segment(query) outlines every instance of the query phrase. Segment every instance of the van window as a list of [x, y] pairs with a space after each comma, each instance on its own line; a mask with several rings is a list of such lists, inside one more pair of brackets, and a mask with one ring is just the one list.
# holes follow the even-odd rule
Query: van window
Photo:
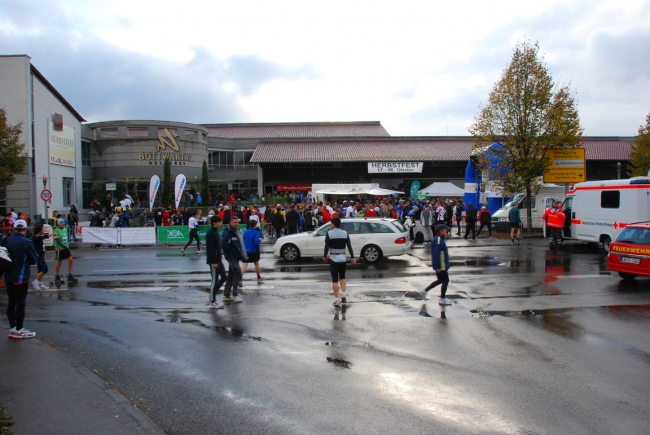
[[620, 191], [602, 191], [601, 194], [601, 208], [609, 208], [618, 209], [620, 205]]

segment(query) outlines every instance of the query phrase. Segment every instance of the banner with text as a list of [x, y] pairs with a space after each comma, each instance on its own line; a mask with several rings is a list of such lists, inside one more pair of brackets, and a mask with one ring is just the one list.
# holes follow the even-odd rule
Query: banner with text
[[72, 128], [64, 126], [62, 131], [55, 131], [54, 124], [51, 120], [49, 123], [49, 145], [50, 163], [65, 166], [75, 167], [75, 130]]
[[178, 209], [179, 205], [186, 183], [186, 179], [185, 175], [181, 174], [178, 174], [175, 180], [175, 208]]
[[423, 162], [368, 162], [368, 173], [422, 173], [423, 167]]
[[153, 175], [150, 180], [149, 189], [149, 194], [150, 212], [151, 212], [154, 206], [154, 202], [160, 185], [160, 180], [159, 176], [155, 175]]
[[[187, 243], [189, 240], [189, 228], [186, 226], [163, 226], [157, 228], [158, 232], [157, 238], [159, 243]], [[198, 228], [199, 239], [204, 243], [206, 234], [211, 227], [207, 225], [200, 225]], [[239, 225], [239, 231], [242, 236], [247, 227], [246, 225]], [[219, 230], [220, 235], [226, 227], [223, 225]]]

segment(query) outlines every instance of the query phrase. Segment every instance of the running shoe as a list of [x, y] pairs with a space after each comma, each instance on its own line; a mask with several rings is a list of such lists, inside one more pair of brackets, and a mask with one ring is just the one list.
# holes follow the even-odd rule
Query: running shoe
[[242, 281], [240, 281], [238, 285], [238, 287], [243, 288], [244, 286]]
[[233, 301], [231, 302], [238, 303], [242, 303], [243, 301], [243, 300], [240, 296], [236, 296], [231, 299]]
[[423, 290], [419, 292], [421, 296], [422, 301], [423, 300], [426, 300], [427, 292], [426, 290]]
[[197, 250], [197, 255], [205, 254], [204, 253], [204, 251]]
[[73, 275], [69, 274], [67, 277], [67, 281], [69, 282], [76, 283], [78, 282], [78, 278], [77, 280]]
[[50, 290], [50, 288], [42, 283], [39, 283], [39, 289], [42, 290]]
[[214, 309], [223, 309], [224, 307], [224, 305], [220, 304], [215, 301], [209, 305], [209, 308]]
[[442, 305], [450, 305], [453, 303], [447, 298], [440, 298], [439, 300], [439, 304]]
[[341, 294], [341, 302], [343, 303], [347, 303], [347, 299], [346, 294], [347, 293], [343, 292]]
[[63, 278], [62, 277], [57, 275], [56, 277], [55, 275], [55, 284], [63, 284], [64, 282]]
[[333, 304], [333, 305], [338, 307], [339, 306], [341, 305], [341, 299], [339, 298], [335, 298]]
[[517, 239], [516, 241], [516, 245], [520, 245], [521, 243], [520, 244], [520, 239]]
[[182, 255], [185, 256], [186, 254], [185, 249], [181, 249]]
[[8, 338], [13, 339], [17, 339], [15, 340], [21, 339], [23, 338], [21, 333], [16, 330], [15, 327], [13, 329], [12, 327], [9, 333]]
[[20, 334], [21, 334], [23, 340], [24, 339], [34, 338], [36, 334], [34, 332], [27, 330], [24, 328], [20, 329], [22, 330], [15, 331]]
[[32, 285], [35, 290], [40, 290], [40, 281], [39, 283], [38, 279], [34, 279], [36, 280], [32, 281]]
[[259, 282], [265, 281], [264, 280], [264, 278], [260, 276], [257, 278], [258, 283]]
[[223, 296], [222, 299], [224, 301], [232, 301], [235, 299], [231, 296]]

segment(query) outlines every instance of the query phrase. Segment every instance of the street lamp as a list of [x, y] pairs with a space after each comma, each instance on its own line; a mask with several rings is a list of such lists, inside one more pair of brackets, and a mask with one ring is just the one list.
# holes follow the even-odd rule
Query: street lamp
[[[44, 208], [45, 220], [46, 222], [48, 218], [47, 201], [44, 200]], [[42, 182], [43, 180], [43, 189], [45, 190], [47, 186], [47, 183], [48, 179], [47, 175], [43, 175]]]
[[622, 165], [621, 162], [618, 162], [617, 165], [617, 174], [619, 181], [621, 178], [621, 169]]

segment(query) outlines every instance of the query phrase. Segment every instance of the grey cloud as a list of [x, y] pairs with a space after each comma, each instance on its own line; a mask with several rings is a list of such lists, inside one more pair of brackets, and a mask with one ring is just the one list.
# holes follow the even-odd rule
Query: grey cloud
[[[201, 47], [194, 47], [195, 57], [189, 62], [181, 63], [120, 49], [98, 38], [76, 20], [60, 14], [51, 16], [56, 4], [51, 2], [47, 14], [40, 13], [20, 2], [10, 1], [0, 6], [0, 17], [25, 30], [18, 35], [0, 31], [0, 54], [28, 54], [32, 59], [32, 63], [88, 121], [116, 119], [157, 119], [199, 123], [244, 122], [249, 120], [239, 104], [239, 98], [253, 93], [269, 80], [279, 79], [292, 80], [304, 78], [312, 79], [318, 76], [309, 65], [293, 68], [288, 68], [256, 56], [234, 56], [224, 59], [212, 55]], [[235, 91], [223, 89], [224, 83], [235, 83]]]

